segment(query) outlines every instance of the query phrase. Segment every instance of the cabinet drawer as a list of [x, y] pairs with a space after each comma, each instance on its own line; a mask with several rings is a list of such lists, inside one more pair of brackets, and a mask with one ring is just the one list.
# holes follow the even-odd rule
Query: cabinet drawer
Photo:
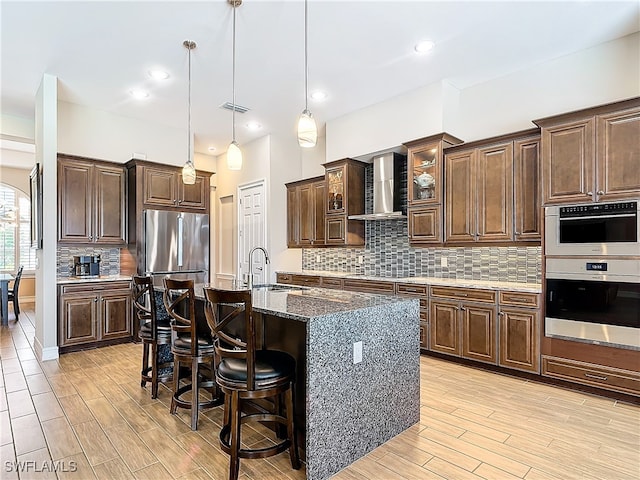
[[276, 278], [276, 282], [279, 283], [291, 283], [292, 281], [292, 276], [291, 274], [277, 273]]
[[130, 283], [126, 281], [118, 282], [101, 282], [77, 284], [63, 285], [60, 288], [60, 294], [79, 293], [84, 293], [97, 292], [107, 290], [111, 291], [118, 290], [130, 290]]
[[398, 283], [396, 286], [396, 293], [399, 295], [413, 295], [428, 296], [428, 285], [411, 284]]
[[326, 277], [322, 277], [321, 280], [321, 286], [325, 288], [343, 289], [343, 280], [340, 278]]
[[636, 372], [597, 365], [554, 357], [543, 356], [542, 363], [542, 374], [551, 377], [559, 378], [570, 381], [635, 395], [640, 395], [640, 374]]
[[343, 286], [344, 290], [368, 293], [376, 293], [393, 295], [395, 292], [395, 284], [391, 282], [384, 282], [368, 280], [344, 279]]
[[450, 299], [458, 299], [472, 301], [491, 303], [496, 303], [496, 292], [492, 290], [472, 289], [466, 289], [454, 287], [430, 286], [430, 295], [433, 297], [438, 297]]
[[526, 307], [537, 308], [540, 306], [540, 294], [524, 292], [499, 291], [499, 303], [502, 305], [509, 305]]
[[428, 308], [421, 308], [419, 314], [420, 320], [427, 323], [429, 316]]
[[420, 344], [421, 349], [428, 349], [428, 345], [429, 345], [428, 339], [429, 327], [427, 322], [425, 322], [421, 321], [419, 326]]
[[290, 283], [297, 285], [311, 286], [314, 287], [320, 286], [321, 279], [317, 276], [297, 275], [292, 275]]

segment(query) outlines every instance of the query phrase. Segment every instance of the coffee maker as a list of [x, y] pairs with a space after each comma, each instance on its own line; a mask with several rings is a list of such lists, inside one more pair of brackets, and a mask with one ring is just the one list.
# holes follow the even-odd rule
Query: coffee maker
[[100, 255], [85, 255], [83, 256], [74, 256], [74, 264], [73, 271], [76, 276], [100, 276], [100, 267], [99, 265], [101, 260]]

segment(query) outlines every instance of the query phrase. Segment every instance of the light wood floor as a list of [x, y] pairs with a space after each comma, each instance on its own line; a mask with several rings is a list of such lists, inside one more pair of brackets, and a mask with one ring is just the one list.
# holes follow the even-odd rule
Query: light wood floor
[[[26, 305], [20, 320], [0, 329], [2, 380], [0, 387], [0, 478], [57, 478], [55, 473], [44, 470], [77, 468], [77, 472], [58, 472], [57, 477], [77, 480], [134, 478], [143, 479], [226, 479], [228, 457], [219, 450], [217, 440], [221, 413], [219, 407], [202, 414], [197, 433], [190, 430], [188, 412], [183, 410], [173, 417], [168, 412], [169, 391], [161, 386], [159, 399], [151, 401], [149, 391], [139, 387], [140, 344], [128, 344], [62, 355], [57, 361], [38, 363], [32, 349], [34, 312]], [[517, 479], [537, 480], [558, 479], [636, 479], [640, 477], [640, 408], [613, 400], [510, 377], [423, 356], [421, 360], [421, 422], [375, 450], [334, 477], [340, 480], [381, 479]], [[241, 479], [304, 479], [305, 471], [292, 471], [285, 453], [270, 459], [241, 461]], [[266, 430], [246, 432], [248, 443], [268, 442]], [[16, 458], [26, 471], [15, 473]]]

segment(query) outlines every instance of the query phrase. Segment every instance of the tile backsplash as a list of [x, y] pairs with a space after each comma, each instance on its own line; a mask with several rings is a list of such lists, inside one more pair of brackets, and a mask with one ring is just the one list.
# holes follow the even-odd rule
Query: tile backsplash
[[100, 275], [116, 275], [120, 274], [120, 248], [77, 247], [57, 246], [57, 277], [64, 278], [71, 276], [74, 265], [73, 257], [81, 255], [101, 255], [100, 270]]
[[[407, 219], [367, 221], [365, 226], [366, 244], [364, 248], [345, 248], [303, 249], [302, 262], [302, 270], [323, 270], [383, 277], [404, 277], [423, 276], [478, 280], [495, 280], [528, 283], [541, 283], [542, 250], [540, 246], [526, 247], [513, 246], [503, 247], [450, 247], [416, 248], [409, 245]], [[372, 168], [369, 164], [365, 170], [365, 211], [370, 213], [372, 209], [372, 185], [373, 179]], [[400, 190], [402, 204], [406, 206], [406, 174], [403, 170], [401, 177], [405, 181]]]

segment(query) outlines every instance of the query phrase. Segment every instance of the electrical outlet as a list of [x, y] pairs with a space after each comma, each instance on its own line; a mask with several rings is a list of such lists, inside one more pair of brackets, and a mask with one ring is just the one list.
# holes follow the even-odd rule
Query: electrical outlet
[[448, 258], [446, 257], [441, 257], [441, 262], [440, 260], [441, 266], [442, 267], [447, 267], [448, 265]]
[[316, 255], [316, 263], [320, 263], [321, 261], [321, 257], [318, 253], [318, 255]]
[[353, 344], [353, 363], [356, 364], [361, 362], [362, 361], [363, 349], [363, 343], [362, 341], [358, 341]]
[[363, 264], [364, 262], [364, 255], [360, 255], [359, 257], [358, 255], [358, 262], [359, 264]]

